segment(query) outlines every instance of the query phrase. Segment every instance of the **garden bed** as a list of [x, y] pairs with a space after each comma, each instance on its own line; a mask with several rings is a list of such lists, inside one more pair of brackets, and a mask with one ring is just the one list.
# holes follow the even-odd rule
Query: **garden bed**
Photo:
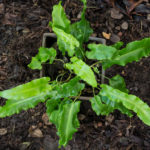
[[[51, 17], [52, 6], [59, 1], [50, 1], [46, 0], [42, 2], [38, 1], [34, 3], [31, 1], [7, 1], [1, 3], [0, 8], [0, 17], [1, 19], [0, 34], [1, 39], [0, 44], [0, 90], [4, 90], [29, 81], [39, 77], [39, 71], [32, 71], [27, 66], [30, 62], [32, 56], [36, 54], [38, 49], [42, 43], [42, 39], [43, 33], [51, 31], [48, 27], [48, 23]], [[144, 125], [136, 116], [131, 119], [124, 115], [123, 115], [116, 111], [107, 117], [97, 117], [95, 113], [90, 108], [87, 108], [86, 101], [82, 108], [86, 107], [86, 109], [82, 109], [79, 115], [80, 125], [79, 131], [75, 135], [73, 139], [65, 149], [68, 150], [82, 150], [87, 149], [91, 150], [108, 149], [149, 149], [150, 145], [150, 127]], [[38, 150], [42, 149], [49, 150], [53, 150], [57, 149], [58, 138], [56, 134], [56, 130], [54, 126], [45, 122], [45, 107], [43, 104], [39, 104], [35, 109], [31, 109], [4, 119], [0, 119], [0, 150]], [[92, 36], [104, 38], [102, 32], [111, 33], [111, 38], [107, 40], [107, 44], [112, 44], [118, 40], [120, 40], [126, 43], [146, 37], [150, 37], [150, 22], [147, 18], [137, 21], [122, 13], [123, 17], [119, 19], [112, 18], [111, 13], [113, 10], [109, 4], [98, 1], [89, 1], [88, 4], [89, 8], [87, 10], [87, 18], [90, 22], [94, 32]], [[127, 86], [131, 93], [136, 95], [149, 104], [150, 104], [150, 81], [149, 77], [150, 73], [150, 58], [145, 58], [138, 63], [132, 63], [124, 67], [115, 66], [106, 72], [107, 76], [111, 77], [117, 74], [121, 75], [125, 78]], [[72, 22], [77, 21], [83, 6], [77, 0], [73, 0], [68, 3], [64, 0], [65, 9]], [[127, 30], [122, 25], [125, 21], [128, 25]], [[1, 100], [0, 104], [4, 104], [6, 100]], [[4, 11], [3, 13], [1, 7], [5, 7]]]

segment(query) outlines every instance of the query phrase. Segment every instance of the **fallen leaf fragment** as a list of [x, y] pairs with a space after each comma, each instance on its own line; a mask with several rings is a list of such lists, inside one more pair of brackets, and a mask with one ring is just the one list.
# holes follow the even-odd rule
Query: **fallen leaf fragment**
[[6, 135], [7, 133], [7, 129], [5, 128], [0, 128], [0, 135], [3, 136], [1, 135]]
[[106, 39], [110, 39], [111, 35], [111, 33], [102, 32], [103, 37]]
[[35, 127], [37, 126], [31, 126], [29, 129], [29, 137], [35, 137], [39, 138], [43, 137], [43, 135], [42, 131], [38, 128]]
[[52, 125], [52, 124], [49, 120], [48, 116], [45, 112], [42, 117], [42, 119], [45, 125]]

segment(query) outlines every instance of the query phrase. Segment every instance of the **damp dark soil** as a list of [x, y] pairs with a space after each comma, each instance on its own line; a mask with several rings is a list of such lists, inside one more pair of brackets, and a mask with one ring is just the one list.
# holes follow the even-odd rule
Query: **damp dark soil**
[[[32, 71], [26, 66], [31, 62], [31, 57], [35, 55], [42, 43], [42, 35], [46, 32], [51, 32], [51, 30], [48, 26], [49, 20], [51, 20], [51, 14], [53, 5], [58, 3], [58, 0], [0, 0], [0, 90], [5, 90], [30, 81], [33, 79], [39, 78], [39, 71]], [[90, 103], [85, 101], [82, 105], [82, 111], [79, 113], [80, 127], [77, 132], [69, 143], [66, 148], [62, 148], [62, 150], [125, 150], [150, 150], [150, 128], [142, 123], [136, 116], [130, 118], [117, 111], [106, 117], [101, 116], [97, 117], [95, 113], [90, 108]], [[135, 9], [129, 14], [123, 5], [119, 3], [109, 3], [108, 0], [88, 0], [88, 6], [86, 16], [94, 30], [93, 36], [104, 38], [106, 38], [107, 44], [112, 44], [115, 42], [120, 40], [126, 43], [136, 40], [139, 40], [146, 37], [150, 37], [150, 13], [148, 9], [150, 5], [148, 1], [141, 3], [142, 7], [141, 12]], [[57, 150], [58, 139], [55, 126], [46, 122], [45, 112], [45, 108], [44, 104], [39, 104], [35, 109], [31, 109], [27, 111], [23, 111], [19, 114], [14, 115], [0, 120], [0, 150]], [[128, 88], [131, 94], [134, 94], [150, 105], [150, 57], [142, 59], [140, 62], [133, 62], [125, 67], [115, 66], [107, 70], [106, 75], [109, 77], [119, 74], [124, 77]], [[72, 22], [79, 20], [82, 6], [79, 0], [67, 0], [63, 2], [66, 13]], [[0, 105], [4, 104], [6, 100], [0, 99]], [[109, 32], [111, 36], [109, 39]]]

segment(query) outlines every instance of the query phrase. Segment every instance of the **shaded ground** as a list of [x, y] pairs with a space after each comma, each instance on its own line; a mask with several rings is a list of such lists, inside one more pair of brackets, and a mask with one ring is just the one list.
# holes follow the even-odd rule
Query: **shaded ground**
[[[5, 0], [5, 2], [1, 0], [0, 3], [0, 91], [32, 80], [39, 77], [39, 72], [28, 69], [27, 65], [30, 61], [32, 56], [36, 54], [39, 46], [41, 45], [42, 39], [42, 34], [45, 32], [49, 32], [48, 23], [51, 17], [52, 6], [58, 2], [54, 0], [29, 1], [13, 0], [9, 1]], [[82, 105], [82, 110], [79, 115], [81, 126], [79, 130], [75, 135], [73, 139], [65, 149], [68, 150], [96, 150], [107, 149], [116, 150], [124, 149], [126, 150], [134, 149], [142, 150], [140, 149], [149, 150], [150, 148], [150, 128], [143, 124], [136, 116], [131, 119], [117, 111], [109, 116], [107, 117], [97, 117], [94, 112], [87, 108], [88, 102]], [[45, 108], [43, 104], [39, 104], [35, 109], [31, 109], [27, 111], [24, 111], [18, 115], [14, 115], [4, 119], [0, 119], [0, 150], [56, 150], [58, 137], [56, 135], [56, 130], [54, 126], [50, 124], [44, 123], [42, 117], [45, 112]], [[126, 43], [135, 40], [141, 39], [145, 37], [150, 37], [150, 22], [146, 14], [142, 20], [132, 19], [124, 13], [121, 19], [116, 19], [111, 16], [112, 11], [113, 11], [109, 4], [94, 0], [92, 2], [88, 1], [87, 18], [90, 22], [94, 32], [93, 36], [103, 37], [102, 32], [111, 33], [111, 39], [107, 40], [107, 44], [113, 44], [114, 41], [120, 40]], [[141, 62], [129, 64], [125, 68], [121, 67], [115, 66], [107, 71], [107, 75], [110, 77], [118, 73], [125, 77], [127, 86], [131, 93], [138, 96], [149, 104], [150, 104], [150, 58], [144, 58]], [[77, 20], [82, 7], [81, 3], [76, 0], [73, 0], [68, 3], [64, 1], [67, 14], [73, 22]], [[124, 29], [120, 26], [126, 21], [128, 25], [127, 29]], [[4, 105], [4, 100], [0, 100], [0, 104]], [[36, 135], [33, 136], [34, 131], [36, 131]], [[40, 135], [40, 139], [36, 137]]]

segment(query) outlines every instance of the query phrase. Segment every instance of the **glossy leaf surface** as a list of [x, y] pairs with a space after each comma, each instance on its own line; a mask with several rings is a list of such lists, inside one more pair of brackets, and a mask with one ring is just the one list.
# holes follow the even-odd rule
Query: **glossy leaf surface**
[[42, 68], [41, 62], [35, 57], [32, 57], [31, 63], [28, 65], [28, 67], [34, 70], [35, 69], [41, 70]]
[[92, 108], [96, 113], [98, 115], [107, 115], [112, 112], [113, 112], [114, 109], [112, 109], [114, 108], [106, 104], [102, 103], [101, 98], [101, 97], [97, 95], [90, 100]]
[[56, 56], [56, 50], [54, 48], [50, 48], [40, 47], [39, 50], [38, 54], [34, 57], [32, 57], [32, 61], [31, 62], [28, 66], [29, 67], [32, 69], [37, 69], [41, 70], [42, 68], [42, 63], [44, 63], [48, 61], [49, 59], [49, 63], [52, 64]]
[[135, 41], [128, 44], [127, 45], [126, 47], [121, 50], [118, 51], [115, 55], [112, 60], [106, 61], [103, 63], [103, 68], [106, 69], [110, 67], [115, 64], [123, 66], [125, 66], [125, 65], [134, 61], [139, 61], [142, 57], [146, 57], [150, 55], [150, 38], [146, 38], [144, 39], [139, 41]]
[[97, 80], [96, 82], [95, 76], [91, 68], [84, 62], [76, 57], [72, 57], [74, 58], [71, 58], [72, 65], [71, 63], [67, 63], [66, 66], [67, 69], [72, 70], [74, 71], [76, 75], [80, 77], [81, 79], [85, 81], [89, 84], [94, 87], [97, 87]]
[[59, 2], [59, 4], [54, 6], [53, 8], [52, 15], [52, 27], [56, 27], [61, 29], [65, 31], [68, 31], [70, 27], [70, 19], [69, 21], [64, 11], [64, 9], [61, 4], [61, 2]]
[[59, 50], [61, 50], [64, 56], [66, 51], [67, 51], [69, 56], [73, 56], [75, 52], [75, 50], [78, 46], [79, 48], [79, 43], [76, 38], [72, 36], [73, 35], [67, 33], [60, 29], [54, 27], [53, 30], [56, 34], [57, 36], [57, 43], [59, 47]]
[[59, 146], [66, 146], [66, 144], [67, 144], [69, 140], [71, 140], [73, 135], [77, 130], [77, 129], [79, 126], [79, 122], [77, 117], [77, 113], [79, 112], [80, 107], [80, 103], [78, 100], [77, 102], [73, 102], [60, 105], [58, 110], [53, 111], [50, 117], [50, 121], [55, 124], [58, 132], [57, 133], [60, 139], [59, 142]]
[[26, 110], [30, 108], [34, 108], [39, 102], [41, 102], [45, 101], [48, 95], [52, 88], [48, 83], [48, 82], [50, 79], [45, 77], [43, 78], [37, 79], [30, 82], [16, 87], [11, 89], [0, 92], [0, 96], [4, 98], [8, 99], [5, 105], [0, 110], [0, 117], [4, 117], [9, 116], [15, 113], [19, 113], [22, 110]]
[[120, 103], [128, 109], [134, 111], [137, 115], [145, 124], [150, 125], [150, 107], [139, 98], [134, 95], [130, 95], [126, 93], [120, 91], [120, 90], [112, 88], [112, 87], [105, 84], [103, 84], [101, 85], [102, 89], [100, 92], [101, 95], [104, 96], [108, 97], [111, 101], [114, 101]]
[[38, 59], [41, 63], [45, 62], [49, 60], [49, 63], [52, 64], [56, 56], [56, 50], [54, 48], [50, 48], [40, 47], [39, 50], [39, 52], [36, 57], [38, 58]]
[[109, 80], [109, 85], [114, 88], [117, 89], [118, 89], [123, 92], [128, 93], [129, 91], [126, 87], [126, 85], [124, 79], [124, 78], [119, 75], [117, 75], [113, 77]]
[[114, 47], [108, 46], [101, 44], [88, 44], [88, 48], [92, 51], [88, 52], [87, 50], [86, 54], [87, 58], [91, 59], [102, 60], [111, 59], [114, 54], [116, 51], [116, 49]]

